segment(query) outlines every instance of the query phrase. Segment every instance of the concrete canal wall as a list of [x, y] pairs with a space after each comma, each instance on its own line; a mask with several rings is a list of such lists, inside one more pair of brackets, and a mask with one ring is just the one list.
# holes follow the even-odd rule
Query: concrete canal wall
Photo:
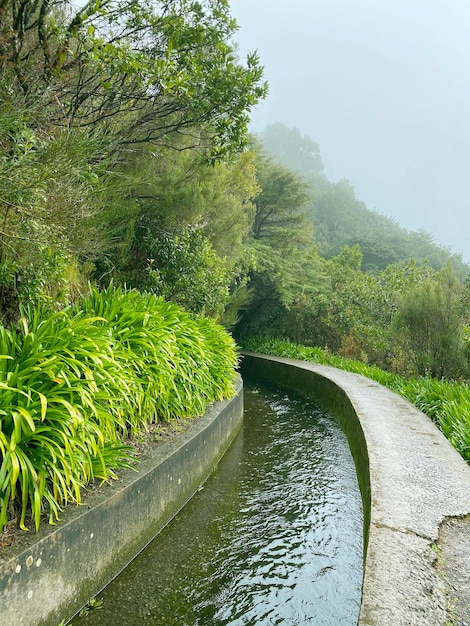
[[462, 626], [470, 623], [470, 468], [430, 420], [406, 400], [373, 381], [362, 376], [333, 368], [290, 359], [244, 353], [242, 361], [241, 373], [284, 385], [310, 395], [338, 417], [348, 438], [355, 461], [364, 505], [364, 533], [365, 539], [363, 589], [359, 625], [364, 626]]
[[[241, 372], [307, 393], [340, 418], [354, 457], [364, 506], [364, 575], [359, 625], [364, 626], [461, 626], [470, 622], [470, 567], [470, 468], [426, 416], [407, 401], [367, 378], [332, 368], [294, 360], [246, 353], [242, 360]], [[114, 483], [96, 491], [83, 507], [69, 507], [56, 528], [43, 524], [39, 532], [26, 535], [20, 544], [0, 551], [0, 626], [58, 626], [61, 620], [70, 618], [128, 564], [178, 512], [207, 478], [239, 430], [243, 417], [242, 384], [239, 380], [237, 396], [232, 400], [215, 404], [183, 433], [158, 446], [139, 467], [139, 472], [126, 472]]]

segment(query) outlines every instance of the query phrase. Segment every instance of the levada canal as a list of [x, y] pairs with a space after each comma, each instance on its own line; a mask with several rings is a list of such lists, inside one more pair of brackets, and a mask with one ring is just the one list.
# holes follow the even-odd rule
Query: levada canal
[[73, 626], [114, 626], [118, 624], [164, 626], [280, 625], [351, 626], [357, 623], [361, 594], [363, 538], [361, 499], [353, 461], [346, 439], [337, 421], [310, 399], [294, 393], [245, 381], [245, 417], [243, 429], [210, 478], [192, 500], [157, 537], [93, 603], [96, 607], [72, 621]]

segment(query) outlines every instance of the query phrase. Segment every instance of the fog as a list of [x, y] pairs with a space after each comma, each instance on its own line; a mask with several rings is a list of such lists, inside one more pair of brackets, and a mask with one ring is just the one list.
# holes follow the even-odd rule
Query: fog
[[319, 144], [328, 178], [334, 181], [345, 177], [354, 186], [357, 196], [371, 208], [396, 219], [404, 228], [429, 232], [437, 243], [448, 246], [470, 263], [470, 242], [467, 235], [470, 221], [470, 120], [470, 1], [462, 0], [231, 0], [232, 13], [240, 27], [236, 37], [242, 55], [257, 48], [270, 86], [269, 97], [253, 112], [251, 130], [260, 132], [270, 123], [279, 122], [298, 129]]

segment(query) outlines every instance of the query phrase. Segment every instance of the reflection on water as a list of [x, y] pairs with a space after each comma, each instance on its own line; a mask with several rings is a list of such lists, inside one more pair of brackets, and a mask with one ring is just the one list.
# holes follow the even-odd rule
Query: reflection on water
[[310, 400], [290, 392], [245, 383], [245, 420], [243, 430], [204, 487], [152, 543], [101, 595], [102, 607], [72, 621], [75, 626], [113, 626], [117, 624], [165, 626], [280, 625], [351, 626], [357, 623], [362, 577], [362, 507], [354, 466], [345, 437], [335, 419]]

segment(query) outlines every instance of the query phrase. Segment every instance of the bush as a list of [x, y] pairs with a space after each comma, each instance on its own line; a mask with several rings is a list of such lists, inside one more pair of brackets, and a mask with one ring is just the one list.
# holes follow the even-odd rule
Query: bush
[[26, 514], [30, 511], [37, 530], [43, 512], [48, 511], [50, 524], [57, 520], [62, 506], [68, 502], [80, 502], [83, 489], [94, 479], [112, 479], [116, 468], [133, 465], [132, 449], [122, 444], [126, 436], [157, 420], [169, 420], [175, 417], [193, 417], [202, 413], [210, 402], [233, 395], [237, 358], [234, 343], [221, 327], [209, 320], [193, 318], [181, 308], [153, 296], [111, 287], [102, 293], [94, 289], [79, 303], [60, 312], [48, 313], [39, 308], [24, 310], [19, 327], [0, 328], [0, 451], [2, 458], [0, 470], [0, 532], [8, 521], [19, 513], [21, 528], [25, 529]]

